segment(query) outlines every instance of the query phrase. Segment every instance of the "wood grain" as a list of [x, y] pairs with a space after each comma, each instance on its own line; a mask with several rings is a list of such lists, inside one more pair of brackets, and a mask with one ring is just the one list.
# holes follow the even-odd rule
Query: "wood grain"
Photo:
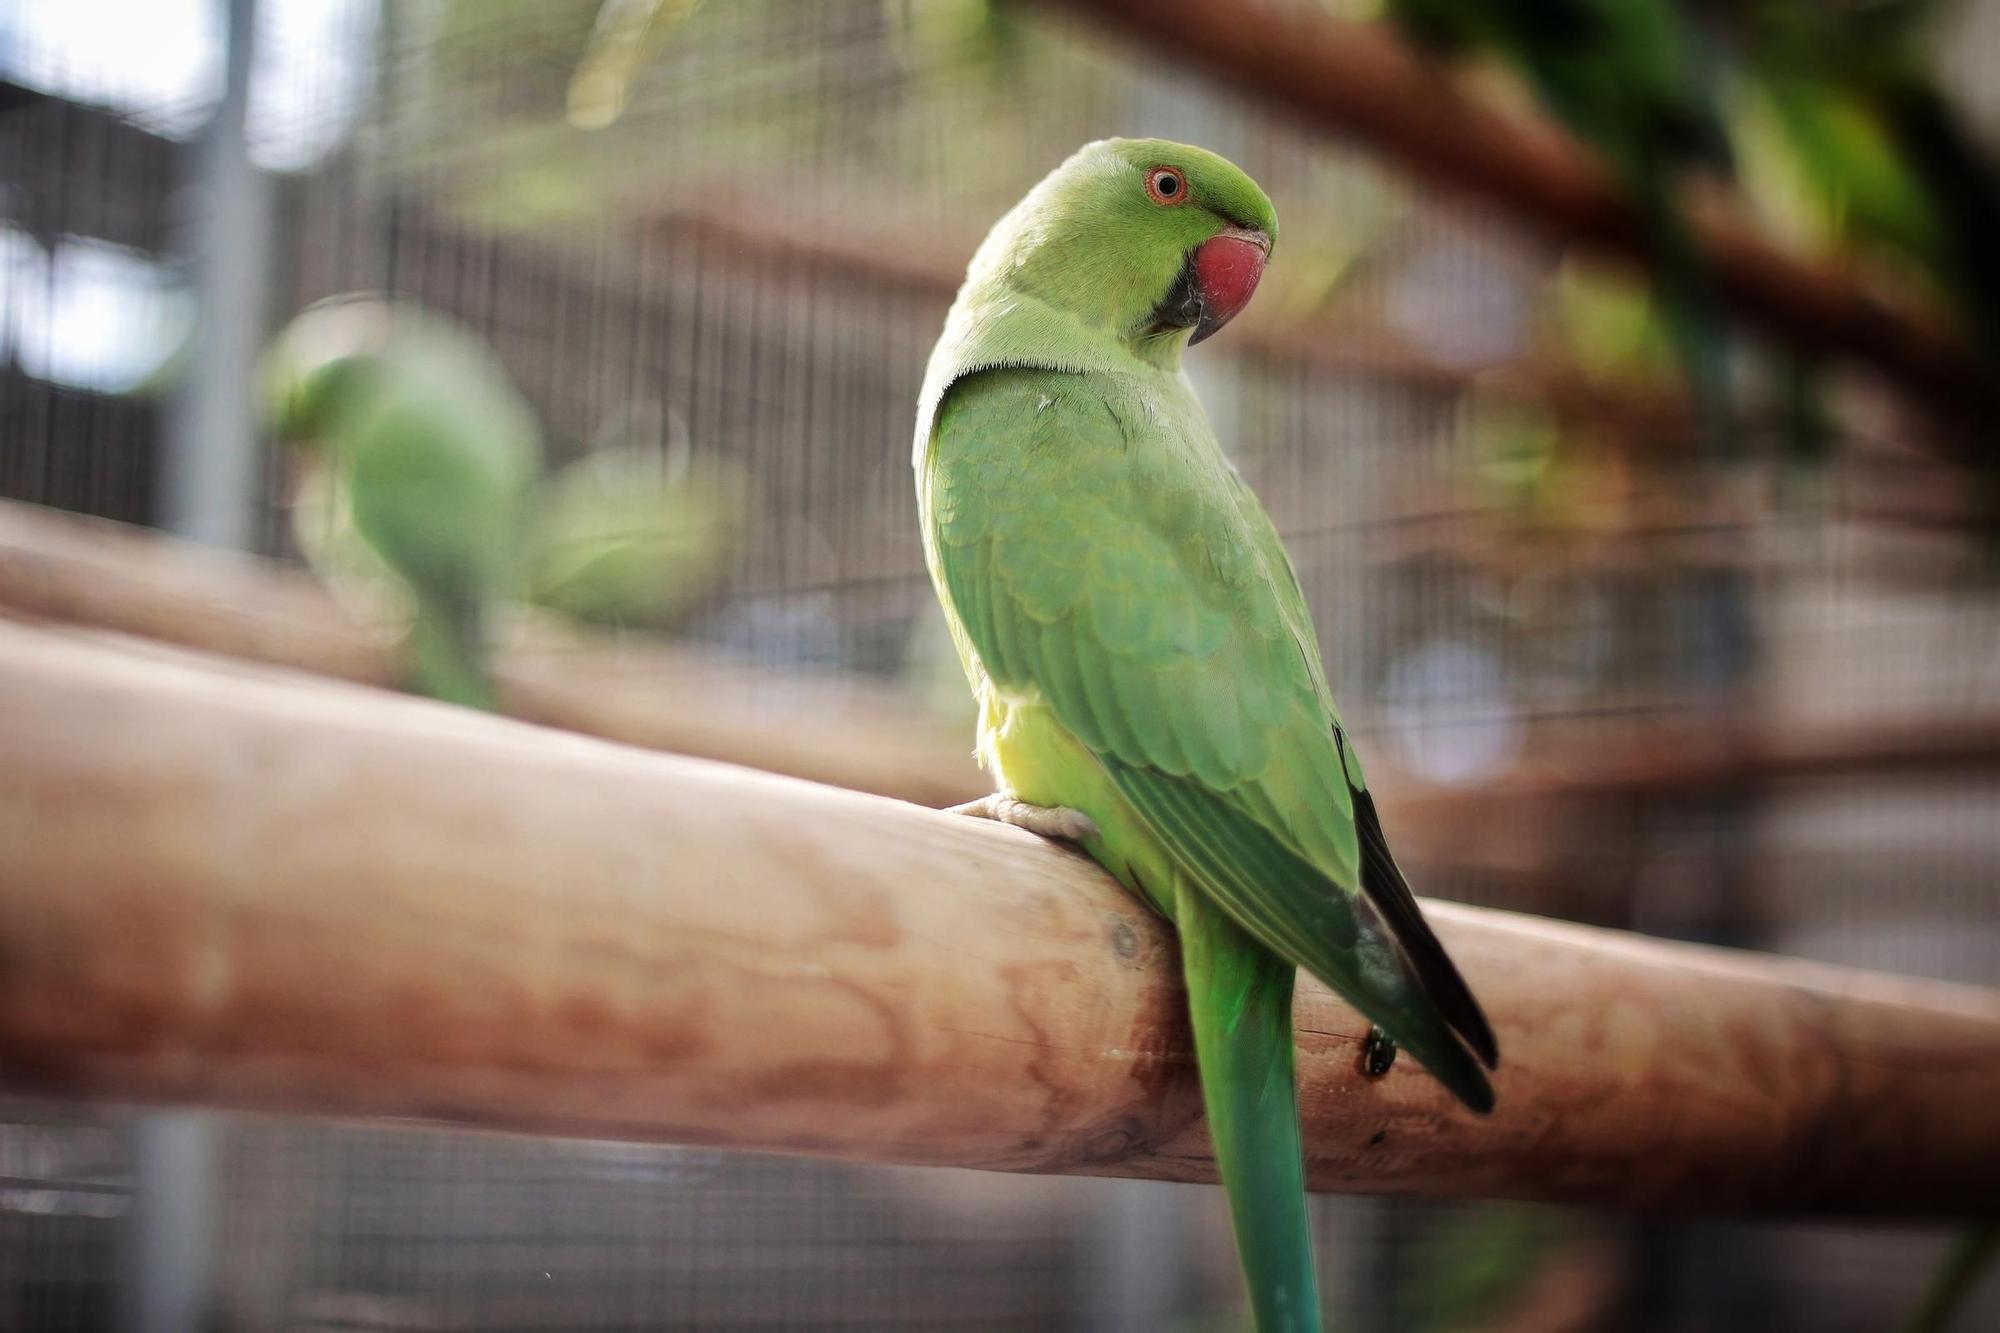
[[[544, 1133], [685, 1142], [894, 1162], [1202, 1180], [1212, 1176], [1168, 932], [1083, 858], [1009, 829], [741, 768], [639, 750], [371, 690], [94, 633], [0, 623], [0, 1072], [9, 1087], [50, 1093], [436, 1120]], [[1373, 1084], [1356, 1069], [1362, 1023], [1315, 984], [1303, 985], [1297, 1011], [1312, 1180], [1320, 1189], [1559, 1200], [1628, 1207], [1946, 1216], [1992, 1210], [2000, 1184], [2000, 994], [1687, 946], [1438, 903], [1432, 916], [1495, 1020], [1505, 1054], [1495, 1116], [1468, 1115], [1407, 1061]]]

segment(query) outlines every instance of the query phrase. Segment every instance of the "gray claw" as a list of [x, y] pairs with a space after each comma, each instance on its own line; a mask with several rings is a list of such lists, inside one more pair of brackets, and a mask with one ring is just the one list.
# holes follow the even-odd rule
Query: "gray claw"
[[1076, 810], [1064, 807], [1044, 807], [1027, 804], [1007, 793], [997, 793], [949, 808], [946, 812], [988, 819], [1013, 825], [1046, 838], [1080, 842], [1098, 835], [1099, 830], [1091, 818]]

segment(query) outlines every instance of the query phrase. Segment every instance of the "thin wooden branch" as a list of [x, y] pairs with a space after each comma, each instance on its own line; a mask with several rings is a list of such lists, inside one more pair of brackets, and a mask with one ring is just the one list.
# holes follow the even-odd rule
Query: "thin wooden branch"
[[[1599, 166], [1554, 126], [1475, 99], [1382, 24], [1341, 21], [1304, 5], [1280, 6], [1248, 0], [1224, 6], [1201, 0], [1065, 0], [1063, 8], [1093, 13], [1122, 36], [1134, 37], [1315, 124], [1354, 137], [1435, 181], [1491, 201], [1548, 234], [1643, 259], [1648, 240], [1636, 214]], [[1773, 246], [1739, 213], [1705, 198], [1693, 216], [1718, 287], [1741, 315], [1797, 346], [1865, 361], [1901, 385], [1919, 405], [1955, 409], [1977, 424], [1991, 420], [2000, 388], [1972, 352], [1927, 314], [1887, 304], [1843, 268], [1803, 260]]]
[[[510, 708], [517, 717], [603, 738], [749, 766], [934, 806], [953, 804], [991, 789], [969, 755], [968, 730], [936, 722], [894, 693], [851, 681], [748, 668], [689, 649], [552, 638], [546, 633], [508, 648], [501, 663]], [[374, 686], [394, 682], [394, 645], [348, 619], [303, 570], [217, 551], [128, 526], [0, 500], [0, 610], [22, 618], [103, 629]], [[1948, 723], [1893, 720], [1783, 731], [1749, 718], [1718, 717], [1693, 728], [1647, 727], [1609, 741], [1539, 745], [1531, 764], [1474, 790], [1429, 787], [1407, 777], [1378, 784], [1406, 849], [1419, 861], [1463, 861], [1468, 829], [1504, 825], [1530, 804], [1612, 796], [1648, 798], [1837, 774], [1878, 773], [1942, 776], [2000, 769], [2000, 718], [1954, 718]]]
[[1934, 779], [1993, 772], [2000, 767], [2000, 723], [1983, 716], [1900, 722], [1894, 729], [1866, 723], [1825, 724], [1785, 731], [1738, 716], [1711, 719], [1698, 726], [1642, 728], [1614, 740], [1566, 747], [1549, 761], [1512, 773], [1505, 783], [1508, 793], [1534, 797], [1611, 795], [1642, 799], [1695, 791], [1710, 795], [1776, 782], [1868, 776]]
[[1400, 861], [1423, 871], [1457, 870], [1501, 876], [1519, 893], [1535, 886], [1523, 905], [1543, 906], [1572, 879], [1575, 859], [1586, 847], [1602, 854], [1618, 840], [1605, 832], [1605, 817], [1658, 802], [1727, 800], [1800, 783], [1868, 777], [1871, 781], [1962, 782], [2000, 776], [2000, 722], [1990, 716], [1778, 727], [1738, 713], [1675, 725], [1651, 724], [1595, 741], [1545, 739], [1516, 768], [1468, 788], [1422, 783], [1392, 771], [1376, 782]]
[[[15, 1088], [55, 1094], [443, 1120], [544, 1133], [685, 1142], [894, 1162], [1202, 1180], [1212, 1175], [1169, 932], [1084, 858], [1013, 830], [739, 768], [622, 747], [376, 691], [87, 632], [0, 624], [0, 1077]], [[1311, 1178], [1319, 1189], [1556, 1200], [1626, 1207], [1934, 1215], [1990, 1212], [2000, 1189], [2000, 994], [1682, 945], [1438, 903], [1428, 910], [1495, 1020], [1505, 1054], [1493, 1117], [1467, 1114], [1407, 1060], [1375, 1083], [1356, 1068], [1364, 1023], [1315, 984], [1303, 985], [1297, 1011]]]
[[[652, 748], [716, 758], [932, 805], [956, 804], [991, 789], [970, 755], [970, 720], [960, 729], [921, 715], [893, 694], [840, 676], [816, 677], [763, 671], [688, 649], [563, 637], [544, 628], [507, 644], [499, 668], [507, 710], [516, 717]], [[141, 529], [0, 500], [0, 604], [17, 615], [60, 623], [88, 625], [365, 684], [389, 685], [396, 675], [394, 644], [348, 618], [305, 571], [172, 540]]]
[[[1221, 353], [1235, 350], [1332, 373], [1358, 372], [1444, 395], [1478, 392], [1488, 400], [1536, 405], [1569, 418], [1615, 425], [1631, 442], [1684, 444], [1695, 426], [1684, 394], [1643, 385], [1595, 384], [1576, 367], [1544, 356], [1529, 356], [1477, 367], [1447, 364], [1423, 353], [1405, 337], [1383, 327], [1378, 316], [1337, 307], [1301, 324], [1280, 322], [1255, 305], [1231, 329]], [[828, 274], [936, 301], [941, 316], [963, 278], [964, 266], [978, 237], [967, 238], [955, 249], [910, 240], [891, 226], [869, 235], [849, 229], [790, 225], [775, 211], [746, 196], [725, 209], [708, 206], [690, 211], [682, 203], [642, 221], [644, 231], [689, 237], [713, 247], [718, 263], [811, 264]]]

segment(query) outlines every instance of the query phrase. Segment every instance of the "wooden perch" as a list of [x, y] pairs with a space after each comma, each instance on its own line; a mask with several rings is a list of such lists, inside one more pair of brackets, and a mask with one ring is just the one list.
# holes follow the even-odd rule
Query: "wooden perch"
[[[1643, 259], [1649, 246], [1638, 216], [1597, 163], [1556, 127], [1469, 97], [1435, 64], [1419, 55], [1384, 24], [1342, 21], [1303, 5], [1283, 7], [1249, 0], [1226, 6], [1203, 0], [1067, 0], [1064, 8], [1095, 13], [1116, 29], [1322, 127], [1356, 138], [1435, 181], [1491, 201], [1555, 237]], [[2000, 391], [1973, 352], [1926, 314], [1887, 305], [1844, 268], [1804, 261], [1766, 242], [1741, 214], [1706, 199], [1693, 217], [1718, 288], [1742, 316], [1795, 345], [1870, 363], [1927, 408], [1953, 407], [1976, 423], [1991, 420]]]
[[[837, 676], [819, 678], [760, 670], [688, 649], [554, 636], [545, 631], [506, 646], [499, 667], [506, 709], [516, 717], [648, 747], [721, 759], [937, 806], [957, 803], [991, 790], [971, 756], [971, 721], [958, 728], [924, 716], [889, 692]], [[99, 627], [230, 656], [380, 686], [394, 682], [395, 645], [349, 619], [304, 570], [173, 540], [142, 529], [0, 500], [0, 607], [27, 618]]]
[[[734, 767], [637, 750], [375, 691], [92, 633], [0, 624], [0, 1079], [21, 1091], [343, 1114], [419, 1117], [543, 1133], [683, 1142], [892, 1162], [1201, 1180], [1212, 1176], [1169, 932], [1084, 858], [1013, 830]], [[1682, 945], [1439, 903], [1431, 916], [1494, 1018], [1505, 1055], [1495, 1116], [1466, 1114], [1407, 1059], [1377, 1083], [1357, 1072], [1364, 1023], [1315, 984], [1303, 985], [1297, 1010], [1312, 1182], [1320, 1189], [1555, 1200], [1626, 1207], [1940, 1216], [1991, 1212], [2000, 1187], [2000, 994]]]

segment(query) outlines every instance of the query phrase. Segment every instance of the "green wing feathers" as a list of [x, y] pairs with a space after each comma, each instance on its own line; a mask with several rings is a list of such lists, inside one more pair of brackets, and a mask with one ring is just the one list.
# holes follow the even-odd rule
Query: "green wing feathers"
[[[1437, 997], [1426, 988], [1425, 969], [1412, 964], [1400, 922], [1375, 909], [1372, 898], [1357, 898], [1285, 847], [1279, 839], [1188, 781], [1128, 768], [1111, 759], [1108, 765], [1118, 786], [1213, 901], [1277, 956], [1312, 972], [1393, 1037], [1464, 1103], [1481, 1113], [1492, 1110], [1494, 1095], [1480, 1064], [1459, 1040]], [[1418, 942], [1457, 984], [1457, 994], [1470, 1004], [1471, 996], [1411, 902], [1409, 917], [1421, 932]], [[1493, 1040], [1474, 1002], [1472, 1012], [1489, 1050]]]
[[1268, 519], [1221, 455], [1193, 398], [1169, 381], [1006, 368], [965, 376], [949, 390], [938, 416], [923, 486], [938, 577], [980, 667], [1004, 696], [1044, 698], [1064, 728], [1090, 750], [1175, 863], [1246, 932], [1289, 963], [1305, 967], [1359, 1008], [1471, 1107], [1490, 1109], [1493, 1094], [1479, 1064], [1494, 1065], [1498, 1053], [1484, 1016], [1424, 922], [1389, 854], [1358, 766], [1347, 756], [1302, 595]]

